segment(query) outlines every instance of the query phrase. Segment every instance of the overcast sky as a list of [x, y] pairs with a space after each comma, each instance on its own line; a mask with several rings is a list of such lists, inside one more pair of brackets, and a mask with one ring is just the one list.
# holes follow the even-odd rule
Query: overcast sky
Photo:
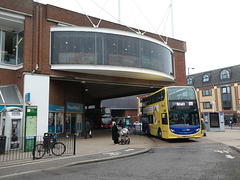
[[[186, 63], [186, 73], [189, 67], [190, 69], [190, 74], [236, 65], [240, 64], [239, 56], [240, 40], [240, 27], [239, 23], [240, 13], [240, 0], [172, 0], [173, 6], [173, 20], [174, 38], [187, 42]], [[122, 24], [159, 34], [172, 37], [171, 10], [169, 12], [170, 0], [120, 0], [120, 20]], [[118, 12], [118, 0], [35, 0], [35, 1], [46, 4], [51, 4], [65, 9], [69, 9], [77, 12], [115, 22], [119, 21]]]

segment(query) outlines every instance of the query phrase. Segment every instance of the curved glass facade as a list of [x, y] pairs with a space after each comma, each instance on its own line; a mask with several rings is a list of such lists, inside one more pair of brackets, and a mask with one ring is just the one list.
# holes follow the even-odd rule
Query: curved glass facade
[[149, 69], [159, 71], [171, 75], [173, 74], [172, 57], [172, 51], [163, 45], [148, 40], [122, 35], [97, 32], [66, 31], [51, 31], [51, 64], [70, 64], [93, 65], [108, 65], [115, 66], [132, 67]]

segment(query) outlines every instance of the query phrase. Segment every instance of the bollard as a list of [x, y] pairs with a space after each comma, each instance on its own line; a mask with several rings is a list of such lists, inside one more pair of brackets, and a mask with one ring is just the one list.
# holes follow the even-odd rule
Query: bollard
[[34, 140], [33, 151], [33, 160], [35, 160], [35, 154], [36, 142], [36, 136], [34, 136]]
[[74, 135], [74, 148], [73, 155], [77, 154], [76, 153], [76, 132]]
[[140, 136], [141, 138], [142, 126], [142, 125], [140, 125]]

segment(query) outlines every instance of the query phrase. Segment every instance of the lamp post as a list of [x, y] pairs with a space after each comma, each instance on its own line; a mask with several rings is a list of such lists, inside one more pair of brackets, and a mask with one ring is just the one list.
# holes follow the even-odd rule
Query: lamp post
[[188, 66], [188, 76], [190, 73], [190, 69], [194, 69], [193, 70], [196, 68], [189, 68]]

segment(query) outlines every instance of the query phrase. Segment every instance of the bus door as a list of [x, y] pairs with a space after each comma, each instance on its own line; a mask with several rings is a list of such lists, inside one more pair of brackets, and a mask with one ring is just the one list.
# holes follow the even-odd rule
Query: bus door
[[151, 135], [157, 136], [158, 128], [158, 127], [154, 122], [154, 118], [152, 114], [150, 115], [148, 115], [149, 121], [149, 131]]
[[162, 124], [162, 129], [161, 127], [162, 132], [162, 136], [163, 138], [167, 138], [168, 136], [168, 120], [167, 113], [163, 113], [161, 114]]

